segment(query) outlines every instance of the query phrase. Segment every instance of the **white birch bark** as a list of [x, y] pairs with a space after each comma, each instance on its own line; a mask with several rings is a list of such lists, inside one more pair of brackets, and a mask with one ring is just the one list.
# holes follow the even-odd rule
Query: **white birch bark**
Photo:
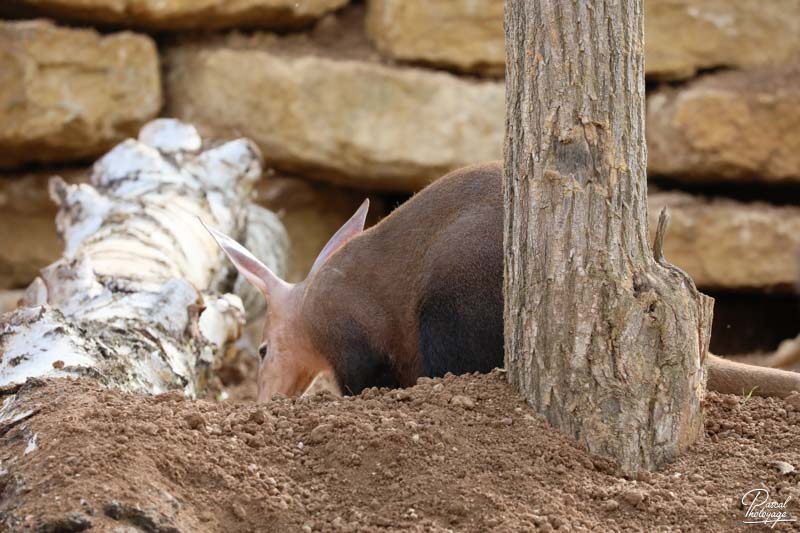
[[[154, 394], [178, 388], [191, 397], [201, 391], [212, 363], [240, 337], [245, 317], [241, 296], [225, 293], [234, 287], [237, 275], [197, 218], [248, 243], [266, 264], [278, 272], [284, 271], [288, 245], [286, 233], [275, 215], [248, 202], [252, 187], [261, 174], [261, 155], [252, 141], [240, 139], [206, 148], [193, 126], [169, 119], [159, 119], [144, 126], [137, 140], [129, 139], [114, 148], [94, 165], [90, 184], [68, 185], [58, 177], [50, 181], [51, 195], [60, 208], [55, 222], [64, 242], [64, 257], [44, 269], [23, 295], [23, 307], [0, 317], [0, 389], [15, 390], [29, 377], [88, 376], [122, 390]], [[252, 314], [257, 314], [264, 300], [244, 293], [244, 298], [252, 303]], [[248, 227], [255, 230], [258, 238], [247, 234]]]

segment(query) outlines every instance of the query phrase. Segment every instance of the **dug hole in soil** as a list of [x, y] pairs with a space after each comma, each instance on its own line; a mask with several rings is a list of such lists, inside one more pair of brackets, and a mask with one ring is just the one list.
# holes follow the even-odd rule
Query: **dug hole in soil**
[[[423, 380], [406, 390], [366, 390], [361, 396], [339, 399], [324, 395], [259, 405], [244, 400], [254, 398], [254, 362], [247, 358], [222, 369], [210, 395], [230, 394], [228, 401], [186, 400], [178, 392], [151, 397], [106, 390], [89, 380], [28, 381], [14, 400], [21, 418], [0, 428], [0, 530], [21, 531], [211, 532], [264, 531], [623, 531], [733, 531], [767, 527], [745, 525], [742, 495], [754, 488], [768, 489], [771, 500], [788, 503], [786, 513], [800, 519], [800, 428], [800, 402], [709, 394], [705, 401], [706, 436], [691, 450], [661, 471], [627, 479], [607, 461], [587, 454], [570, 439], [549, 428], [508, 386], [503, 372]], [[775, 530], [800, 529], [800, 522], [776, 524]]]

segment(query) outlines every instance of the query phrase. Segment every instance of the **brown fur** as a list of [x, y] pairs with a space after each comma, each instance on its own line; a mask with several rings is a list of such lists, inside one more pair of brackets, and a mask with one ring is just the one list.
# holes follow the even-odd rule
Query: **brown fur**
[[[456, 250], [463, 244], [458, 241], [443, 242], [449, 249], [437, 247], [437, 239], [466, 209], [475, 210], [475, 216], [484, 220], [476, 226], [479, 232], [475, 240], [489, 242], [502, 240], [502, 217], [501, 162], [492, 162], [456, 170], [435, 182], [374, 227], [355, 238], [328, 260], [320, 273], [308, 284], [303, 315], [310, 321], [308, 329], [318, 350], [332, 361], [346, 352], [331, 342], [329, 317], [345, 314], [355, 327], [363, 329], [371, 340], [378, 343], [376, 350], [392, 355], [399, 377], [399, 386], [410, 386], [422, 373], [418, 339], [419, 334], [414, 295], [420, 292], [427, 270], [449, 257], [460, 260], [472, 250]], [[740, 394], [756, 388], [754, 394], [784, 397], [794, 390], [800, 390], [800, 374], [736, 363], [708, 354], [709, 389], [725, 393]]]
[[[475, 250], [466, 247], [447, 231], [463, 219], [468, 205], [467, 222], [473, 230], [470, 241], [501, 244], [502, 240], [502, 212], [501, 171], [495, 162], [457, 170], [441, 178], [394, 211], [391, 215], [353, 239], [331, 257], [314, 277], [307, 281], [303, 314], [306, 318], [306, 327], [317, 349], [333, 361], [347, 354], [347, 347], [334, 345], [330, 340], [342, 337], [332, 330], [343, 327], [341, 320], [347, 321], [352, 328], [359, 330], [372, 342], [371, 351], [387, 354], [396, 373], [398, 386], [410, 386], [422, 373], [418, 336], [417, 298], [434, 268], [447, 268], [441, 263], [450, 261], [467, 264], [465, 256], [475, 256]], [[462, 277], [473, 280], [481, 280], [480, 265], [467, 265]], [[470, 291], [469, 285], [459, 290]]]
[[[362, 232], [366, 205], [329, 241], [307, 280], [292, 286], [281, 281], [254, 257], [223, 235], [211, 231], [240, 270], [264, 292], [270, 306], [264, 333], [266, 353], [259, 370], [259, 401], [267, 401], [275, 392], [294, 397], [314, 388], [354, 394], [369, 386], [411, 386], [421, 375], [440, 375], [447, 371], [459, 372], [480, 371], [503, 365], [502, 340], [502, 300], [503, 227], [502, 163], [492, 162], [457, 170], [433, 183], [371, 229]], [[719, 392], [783, 397], [800, 388], [800, 374], [728, 361], [708, 354], [708, 388]]]

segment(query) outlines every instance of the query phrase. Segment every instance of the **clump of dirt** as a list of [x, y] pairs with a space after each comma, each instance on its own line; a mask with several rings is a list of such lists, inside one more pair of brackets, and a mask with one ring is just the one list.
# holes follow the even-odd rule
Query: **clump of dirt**
[[[423, 381], [406, 390], [366, 390], [361, 396], [342, 399], [322, 396], [266, 404], [190, 401], [175, 392], [149, 398], [105, 389], [88, 380], [32, 381], [20, 390], [12, 406], [22, 418], [1, 427], [0, 523], [12, 531], [80, 531], [89, 527], [121, 531], [377, 531], [668, 530], [729, 531], [745, 529], [742, 496], [753, 488], [767, 489], [772, 500], [789, 503], [785, 511], [799, 519], [800, 411], [785, 401], [709, 394], [705, 402], [707, 437], [663, 471], [628, 479], [618, 474], [606, 460], [593, 457], [544, 423], [507, 385], [504, 374], [499, 372]], [[786, 522], [775, 529], [798, 526]]]

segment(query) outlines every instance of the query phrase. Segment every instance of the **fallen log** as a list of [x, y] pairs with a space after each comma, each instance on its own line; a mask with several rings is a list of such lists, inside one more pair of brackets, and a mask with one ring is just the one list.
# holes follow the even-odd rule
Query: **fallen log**
[[[177, 389], [194, 398], [203, 388], [210, 368], [240, 337], [245, 319], [244, 298], [255, 316], [263, 304], [246, 283], [236, 283], [236, 274], [198, 219], [242, 237], [271, 268], [284, 271], [288, 245], [285, 229], [273, 213], [249, 203], [251, 189], [261, 174], [261, 156], [256, 146], [245, 138], [206, 147], [194, 127], [172, 119], [160, 119], [143, 126], [138, 138], [120, 143], [94, 165], [90, 184], [67, 185], [60, 177], [51, 179], [50, 194], [60, 207], [55, 223], [64, 242], [63, 257], [44, 269], [23, 295], [21, 307], [0, 317], [0, 389], [12, 393], [29, 378], [87, 376], [120, 390], [154, 394]], [[236, 284], [239, 294], [230, 294]]]

